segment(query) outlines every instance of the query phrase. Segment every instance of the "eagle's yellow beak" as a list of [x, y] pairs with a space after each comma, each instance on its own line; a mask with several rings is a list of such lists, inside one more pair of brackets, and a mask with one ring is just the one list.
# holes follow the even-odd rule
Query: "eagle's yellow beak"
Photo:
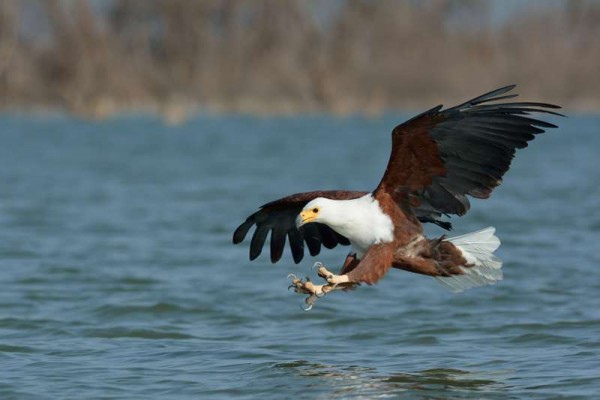
[[297, 219], [296, 223], [297, 227], [299, 227], [307, 223], [314, 221], [317, 217], [317, 213], [316, 213], [312, 210], [305, 210], [300, 213]]

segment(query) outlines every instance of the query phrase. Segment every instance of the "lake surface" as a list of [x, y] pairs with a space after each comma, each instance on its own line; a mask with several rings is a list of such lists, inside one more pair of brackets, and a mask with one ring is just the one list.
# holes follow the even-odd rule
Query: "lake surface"
[[[169, 128], [153, 117], [125, 117], [98, 124], [65, 117], [0, 116], [0, 399], [170, 399], [391, 398], [424, 399], [595, 398], [600, 392], [600, 156], [600, 117], [578, 116], [553, 121], [562, 126], [541, 136], [519, 153], [503, 184], [487, 201], [475, 201], [468, 216], [453, 219], [456, 235], [494, 225], [503, 243], [497, 254], [504, 260], [505, 280], [499, 284], [454, 295], [429, 278], [394, 270], [377, 286], [326, 296], [308, 313], [299, 309], [304, 297], [288, 291], [287, 273], [314, 276], [311, 266], [318, 259], [332, 268], [341, 264], [348, 248], [337, 248], [294, 265], [288, 251], [277, 265], [270, 264], [266, 250], [256, 262], [248, 262], [248, 244], [232, 246], [231, 233], [260, 204], [291, 193], [315, 189], [374, 189], [387, 163], [391, 128], [409, 114], [376, 119], [315, 117], [265, 119], [245, 117], [206, 116]], [[439, 228], [429, 227], [430, 235], [441, 235]]]

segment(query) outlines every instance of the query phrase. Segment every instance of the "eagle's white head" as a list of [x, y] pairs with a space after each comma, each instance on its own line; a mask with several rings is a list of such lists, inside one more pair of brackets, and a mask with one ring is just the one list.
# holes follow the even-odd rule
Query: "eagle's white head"
[[343, 225], [345, 221], [343, 210], [343, 202], [319, 197], [306, 204], [296, 219], [297, 228], [307, 223], [316, 222], [328, 225], [335, 230], [335, 226]]
[[382, 211], [377, 201], [369, 194], [359, 198], [350, 200], [335, 200], [324, 198], [317, 198], [306, 204], [296, 219], [296, 226], [300, 227], [305, 224], [315, 222], [325, 224], [341, 235], [349, 239], [360, 258], [368, 249], [374, 243], [393, 241], [393, 224], [390, 217]]

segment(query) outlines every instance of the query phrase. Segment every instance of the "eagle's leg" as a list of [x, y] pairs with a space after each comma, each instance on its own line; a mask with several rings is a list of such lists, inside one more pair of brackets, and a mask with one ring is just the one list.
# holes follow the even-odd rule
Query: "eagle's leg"
[[351, 290], [355, 288], [359, 284], [356, 282], [351, 282], [347, 274], [339, 275], [334, 274], [325, 268], [323, 264], [319, 262], [314, 264], [314, 268], [318, 268], [318, 275], [327, 281], [328, 285], [332, 287], [332, 289], [341, 290]]

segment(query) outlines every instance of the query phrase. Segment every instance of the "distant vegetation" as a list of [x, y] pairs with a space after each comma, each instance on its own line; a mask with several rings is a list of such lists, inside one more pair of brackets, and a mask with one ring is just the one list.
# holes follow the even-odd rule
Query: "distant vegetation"
[[260, 113], [327, 112], [342, 113], [377, 113], [387, 109], [433, 106], [443, 100], [448, 103], [509, 83], [518, 83], [526, 98], [553, 102], [581, 109], [600, 109], [600, 4], [596, 1], [565, 1], [537, 7], [523, 7], [506, 17], [494, 17], [488, 1], [397, 1], [341, 0], [337, 1], [275, 0], [138, 0], [116, 1], [55, 0], [0, 0], [0, 109], [62, 109], [84, 116], [97, 118], [133, 109], [158, 112], [175, 122], [194, 110]]

